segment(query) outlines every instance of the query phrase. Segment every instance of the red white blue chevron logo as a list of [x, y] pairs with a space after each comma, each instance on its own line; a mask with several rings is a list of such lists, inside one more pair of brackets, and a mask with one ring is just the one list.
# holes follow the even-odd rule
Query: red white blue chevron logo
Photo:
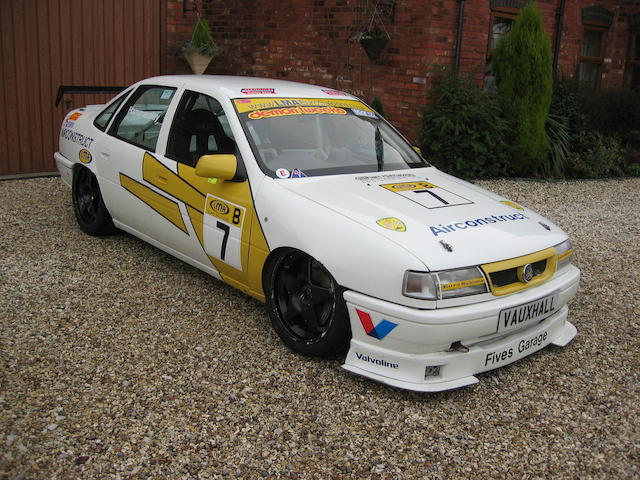
[[370, 314], [357, 309], [356, 310], [358, 316], [365, 331], [368, 335], [381, 340], [387, 336], [397, 325], [397, 324], [384, 319], [375, 326], [373, 324]]

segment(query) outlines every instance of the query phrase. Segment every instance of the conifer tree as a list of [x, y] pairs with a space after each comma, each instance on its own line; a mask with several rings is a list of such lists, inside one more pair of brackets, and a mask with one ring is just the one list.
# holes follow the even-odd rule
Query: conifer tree
[[548, 155], [549, 145], [545, 132], [545, 127], [551, 102], [553, 85], [552, 70], [552, 55], [549, 37], [544, 30], [540, 10], [534, 2], [524, 7], [512, 26], [512, 30], [500, 39], [492, 56], [499, 96], [506, 114], [513, 124], [515, 131], [515, 154], [512, 165], [515, 172], [520, 175], [534, 175], [539, 172]]

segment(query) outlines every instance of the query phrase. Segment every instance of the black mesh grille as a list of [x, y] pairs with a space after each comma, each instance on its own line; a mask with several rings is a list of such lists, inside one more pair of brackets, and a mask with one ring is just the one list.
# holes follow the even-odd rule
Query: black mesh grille
[[[491, 273], [490, 274], [491, 281], [494, 287], [501, 287], [518, 282], [517, 268], [513, 268]], [[547, 260], [546, 259], [533, 263], [532, 266], [534, 274], [534, 278], [544, 273], [547, 265]]]

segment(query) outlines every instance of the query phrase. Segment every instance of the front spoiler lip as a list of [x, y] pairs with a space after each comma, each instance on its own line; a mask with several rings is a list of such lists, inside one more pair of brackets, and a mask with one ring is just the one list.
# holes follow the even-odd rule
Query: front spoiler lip
[[[484, 342], [471, 346], [468, 353], [452, 352], [440, 352], [424, 354], [405, 354], [371, 346], [353, 339], [343, 367], [346, 370], [391, 386], [408, 390], [424, 392], [438, 392], [473, 385], [479, 381], [474, 375], [513, 363], [550, 345], [565, 346], [578, 334], [576, 328], [566, 320], [568, 309], [565, 305], [560, 311], [534, 326], [516, 332], [497, 340]], [[373, 364], [370, 369], [366, 362], [359, 360], [357, 354], [361, 357], [365, 355], [384, 359], [387, 364], [398, 364], [397, 376], [389, 376], [380, 372], [386, 367], [378, 368]], [[548, 336], [542, 343], [518, 353], [518, 344], [527, 339], [537, 338], [546, 332]], [[487, 364], [487, 356], [492, 352], [508, 352], [511, 347], [515, 355], [505, 360], [492, 364]], [[441, 378], [430, 380], [423, 380], [426, 365], [441, 365]], [[387, 368], [390, 374], [395, 371], [391, 368]]]

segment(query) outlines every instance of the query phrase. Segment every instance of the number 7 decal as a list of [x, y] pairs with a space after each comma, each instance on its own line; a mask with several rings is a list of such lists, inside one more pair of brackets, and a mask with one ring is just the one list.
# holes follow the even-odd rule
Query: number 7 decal
[[216, 258], [239, 270], [243, 270], [241, 254], [241, 245], [243, 226], [246, 211], [244, 207], [231, 203], [224, 199], [209, 194], [206, 199], [203, 223], [203, 245], [206, 253], [211, 257]]
[[227, 242], [230, 230], [229, 226], [219, 221], [217, 221], [216, 226], [224, 232], [224, 236], [222, 241], [221, 248], [220, 259], [224, 261], [225, 259], [226, 250]]

